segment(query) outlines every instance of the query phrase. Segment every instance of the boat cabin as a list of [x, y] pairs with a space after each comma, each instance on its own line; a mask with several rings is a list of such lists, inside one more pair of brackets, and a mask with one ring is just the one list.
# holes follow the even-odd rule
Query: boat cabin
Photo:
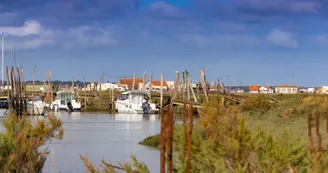
[[56, 100], [59, 100], [61, 105], [67, 105], [68, 102], [72, 102], [72, 100], [77, 100], [76, 96], [75, 98], [75, 93], [73, 92], [58, 92], [56, 96]]
[[149, 100], [150, 96], [149, 98], [149, 93], [145, 91], [128, 91], [123, 93], [119, 96], [118, 100], [125, 101], [125, 100], [129, 100], [129, 103], [140, 104], [141, 104], [145, 101], [143, 100]]

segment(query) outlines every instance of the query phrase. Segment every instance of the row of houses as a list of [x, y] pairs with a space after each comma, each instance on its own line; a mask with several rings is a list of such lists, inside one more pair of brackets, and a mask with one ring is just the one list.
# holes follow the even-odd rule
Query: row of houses
[[288, 94], [305, 93], [311, 93], [324, 94], [328, 94], [328, 86], [323, 86], [319, 88], [301, 88], [301, 90], [298, 86], [284, 85], [275, 86], [274, 88], [267, 86], [261, 86], [252, 84], [251, 86], [250, 84], [249, 91], [251, 93], [269, 93], [267, 94], [274, 93]]
[[286, 86], [281, 85], [279, 86], [275, 86], [274, 88], [267, 86], [261, 86], [252, 84], [251, 86], [250, 84], [249, 91], [251, 93], [268, 93], [266, 94], [275, 93], [290, 94], [294, 94], [298, 93], [298, 86], [292, 86], [284, 85]]
[[[133, 78], [121, 78], [119, 82], [117, 83], [102, 83], [92, 82], [86, 86], [86, 88], [81, 89], [89, 91], [91, 90], [104, 91], [114, 89], [121, 91], [127, 91], [132, 89], [133, 88], [137, 90], [138, 89], [143, 89], [143, 79], [141, 78], [137, 78], [136, 77], [135, 82], [133, 87]], [[148, 90], [152, 87], [152, 91], [158, 91], [158, 93], [161, 89], [161, 81], [155, 80], [151, 82], [149, 81], [145, 83], [145, 89]], [[174, 81], [163, 81], [163, 90], [166, 91], [173, 89], [174, 89]]]

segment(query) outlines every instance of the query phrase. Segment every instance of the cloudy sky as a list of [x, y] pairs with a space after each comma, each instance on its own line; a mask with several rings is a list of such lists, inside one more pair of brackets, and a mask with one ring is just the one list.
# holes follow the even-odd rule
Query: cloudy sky
[[33, 65], [37, 66], [37, 78], [42, 80], [45, 70], [52, 70], [54, 80], [70, 80], [73, 76], [80, 81], [85, 75], [88, 80], [98, 80], [103, 73], [107, 74], [105, 80], [114, 81], [125, 75], [130, 76], [134, 73], [141, 76], [144, 71], [153, 73], [155, 79], [159, 79], [161, 73], [165, 73], [165, 79], [174, 80], [176, 70], [188, 70], [193, 80], [199, 80], [199, 69], [204, 68], [208, 79], [212, 81], [219, 79], [227, 81], [233, 85], [256, 83], [265, 85], [280, 84], [296, 84], [309, 86], [318, 85], [328, 85], [327, 71], [328, 61], [328, 3], [323, 0], [272, 0], [268, 1], [258, 0], [168, 0], [164, 1], [146, 0], [1, 0], [0, 4], [0, 32], [5, 32], [5, 64], [13, 65], [13, 47], [16, 46], [17, 61], [23, 63], [26, 79], [32, 79]]

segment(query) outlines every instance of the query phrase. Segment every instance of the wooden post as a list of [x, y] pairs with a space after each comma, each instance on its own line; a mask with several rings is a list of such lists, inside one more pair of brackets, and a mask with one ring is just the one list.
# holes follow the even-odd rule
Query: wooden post
[[186, 84], [187, 96], [187, 100], [190, 101], [190, 86], [191, 86], [189, 78], [189, 72], [187, 70], [185, 73], [186, 77], [185, 81], [186, 79]]
[[176, 80], [174, 86], [174, 91], [171, 99], [171, 103], [169, 104], [173, 104], [173, 102], [176, 98], [178, 92], [179, 82], [180, 77], [180, 73], [178, 70], [176, 73]]
[[194, 92], [194, 90], [191, 84], [190, 86], [191, 83], [192, 85], [192, 82], [189, 77], [189, 75], [188, 73], [187, 79], [189, 84], [190, 89], [194, 98], [194, 101], [197, 102], [198, 102], [197, 98]]
[[151, 93], [152, 95], [152, 76], [153, 78], [152, 73], [150, 73], [149, 78], [149, 97], [150, 101], [152, 98]]
[[183, 140], [183, 161], [185, 161], [186, 156], [187, 140], [188, 142], [187, 137], [187, 123], [186, 125], [188, 115], [186, 102], [184, 102], [183, 115], [183, 127], [184, 133], [183, 137], [184, 135]]
[[[145, 85], [146, 77], [146, 73], [144, 73], [142, 79], [142, 90], [145, 91]], [[139, 85], [138, 84], [138, 86], [139, 86]]]
[[165, 156], [166, 150], [166, 124], [165, 115], [162, 111], [161, 113], [161, 121], [160, 138], [160, 173], [165, 173], [165, 166], [166, 164], [165, 165], [166, 160]]
[[84, 101], [85, 99], [84, 103], [85, 111], [87, 110], [87, 106], [86, 102], [87, 102], [86, 92], [86, 88], [85, 77], [83, 77], [84, 85]]
[[209, 102], [209, 100], [207, 92], [207, 85], [205, 75], [204, 69], [201, 69], [200, 75], [201, 79], [201, 81], [205, 97], [206, 101]]
[[192, 139], [193, 123], [193, 107], [194, 106], [190, 105], [189, 118], [189, 126], [188, 141], [188, 151], [187, 166], [187, 173], [190, 173], [191, 171], [191, 155], [192, 143]]
[[34, 65], [33, 78], [33, 84], [32, 99], [33, 99], [32, 102], [32, 115], [34, 115], [34, 105], [35, 107], [34, 102], [34, 97], [35, 83], [35, 77], [36, 69], [36, 65]]
[[162, 72], [161, 77], [161, 86], [160, 101], [160, 108], [162, 112], [163, 104], [163, 87], [164, 79], [164, 75]]
[[167, 154], [168, 158], [168, 162], [167, 171], [168, 173], [172, 173], [173, 167], [172, 161], [173, 157], [173, 116], [172, 107], [170, 104], [168, 108], [167, 121], [167, 133], [168, 142], [167, 140], [168, 152]]
[[132, 90], [135, 90], [135, 84], [136, 80], [135, 82], [136, 78], [136, 74], [134, 73], [133, 77], [132, 86]]

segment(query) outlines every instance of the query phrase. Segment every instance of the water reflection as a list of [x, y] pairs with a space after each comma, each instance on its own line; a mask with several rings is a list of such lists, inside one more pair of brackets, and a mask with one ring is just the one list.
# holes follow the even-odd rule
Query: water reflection
[[[119, 161], [130, 161], [130, 153], [135, 154], [140, 161], [145, 162], [151, 172], [158, 172], [159, 164], [159, 152], [144, 146], [138, 145], [138, 142], [147, 137], [154, 134], [159, 133], [160, 128], [159, 115], [126, 114], [118, 114], [114, 115], [99, 113], [84, 113], [74, 112], [70, 113], [64, 112], [59, 112], [54, 114], [63, 121], [64, 131], [64, 140], [53, 140], [48, 148], [54, 151], [55, 159], [55, 172], [84, 172], [83, 164], [78, 155], [87, 153], [90, 160], [97, 164], [101, 163], [101, 159], [103, 158], [107, 161], [115, 164]], [[49, 156], [44, 167], [43, 172], [51, 172], [51, 156]]]

